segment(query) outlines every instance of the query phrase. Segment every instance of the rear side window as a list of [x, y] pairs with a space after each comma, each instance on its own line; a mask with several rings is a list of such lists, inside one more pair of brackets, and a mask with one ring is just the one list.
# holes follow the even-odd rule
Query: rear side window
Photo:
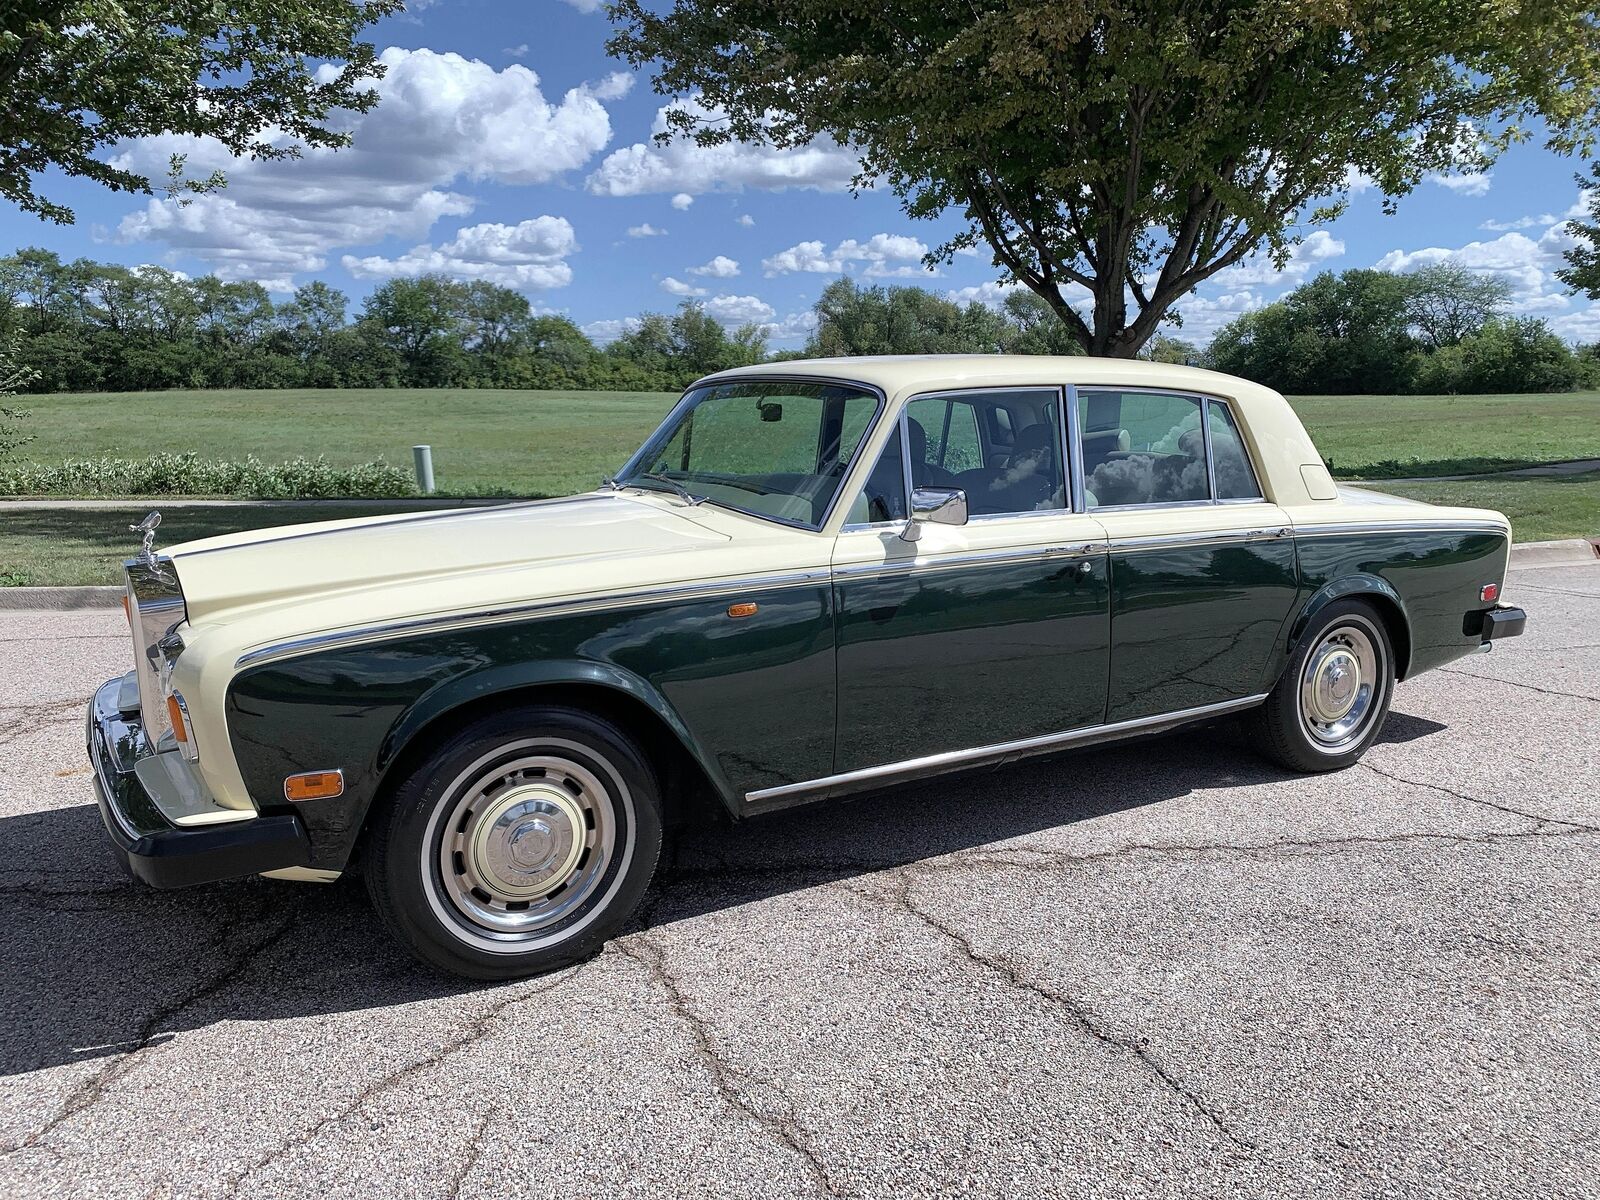
[[1128, 391], [1088, 391], [1078, 394], [1084, 445], [1085, 500], [1089, 508], [1131, 505], [1205, 502], [1211, 498], [1200, 399], [1186, 396]]

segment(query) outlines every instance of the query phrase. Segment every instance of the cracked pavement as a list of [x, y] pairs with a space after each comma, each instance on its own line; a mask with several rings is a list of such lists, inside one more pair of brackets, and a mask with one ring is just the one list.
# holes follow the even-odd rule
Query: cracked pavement
[[585, 965], [496, 988], [439, 979], [415, 965], [384, 936], [359, 884], [301, 885], [255, 880], [162, 894], [127, 881], [106, 849], [81, 751], [82, 704], [130, 655], [120, 612], [0, 613], [5, 659], [0, 724], [0, 1196], [222, 1197], [1021, 1194], [1588, 1197], [1600, 1186], [1600, 766], [1600, 567], [1558, 567], [1514, 573], [1506, 591], [1531, 614], [1527, 636], [1400, 686], [1385, 734], [1360, 766], [1331, 777], [1290, 777], [1254, 757], [1230, 723], [952, 778], [682, 836], [634, 927]]

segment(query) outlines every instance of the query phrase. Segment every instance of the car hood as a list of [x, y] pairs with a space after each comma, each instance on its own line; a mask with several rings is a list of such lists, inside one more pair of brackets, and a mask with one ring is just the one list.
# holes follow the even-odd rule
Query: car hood
[[270, 625], [297, 632], [384, 619], [637, 586], [706, 569], [700, 553], [728, 547], [734, 532], [669, 499], [610, 493], [594, 493], [560, 500], [315, 523], [226, 535], [177, 545], [169, 549], [183, 589], [191, 627], [277, 617]]

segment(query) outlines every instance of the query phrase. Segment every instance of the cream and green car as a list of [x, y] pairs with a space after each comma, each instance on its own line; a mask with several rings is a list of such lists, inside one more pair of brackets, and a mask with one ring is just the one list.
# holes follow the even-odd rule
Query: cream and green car
[[793, 361], [727, 372], [695, 383], [633, 458], [593, 493], [549, 501], [296, 526], [151, 549], [126, 564], [136, 670], [102, 687], [89, 706], [88, 745], [109, 837], [136, 876], [162, 888], [252, 874], [320, 881], [359, 869], [386, 924], [424, 961], [466, 976], [498, 979], [548, 969], [590, 955], [634, 910], [656, 870], [665, 825], [706, 797], [736, 819], [979, 764], [994, 764], [1238, 713], [1265, 754], [1292, 771], [1328, 771], [1352, 764], [1380, 732], [1397, 682], [1522, 632], [1524, 613], [1498, 602], [1511, 535], [1497, 512], [1427, 506], [1336, 485], [1294, 412], [1278, 394], [1238, 379], [1188, 368], [1091, 358], [931, 357]]

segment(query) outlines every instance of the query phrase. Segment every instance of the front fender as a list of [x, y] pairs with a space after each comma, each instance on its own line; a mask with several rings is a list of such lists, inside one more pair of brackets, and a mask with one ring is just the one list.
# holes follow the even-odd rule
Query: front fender
[[627, 697], [645, 708], [666, 727], [699, 766], [725, 804], [735, 793], [713, 756], [706, 753], [674, 707], [655, 687], [637, 674], [610, 663], [576, 658], [510, 663], [485, 668], [445, 680], [425, 693], [392, 725], [380, 749], [376, 768], [384, 775], [416, 735], [430, 725], [452, 713], [495, 697], [542, 687], [567, 686], [601, 688]]

